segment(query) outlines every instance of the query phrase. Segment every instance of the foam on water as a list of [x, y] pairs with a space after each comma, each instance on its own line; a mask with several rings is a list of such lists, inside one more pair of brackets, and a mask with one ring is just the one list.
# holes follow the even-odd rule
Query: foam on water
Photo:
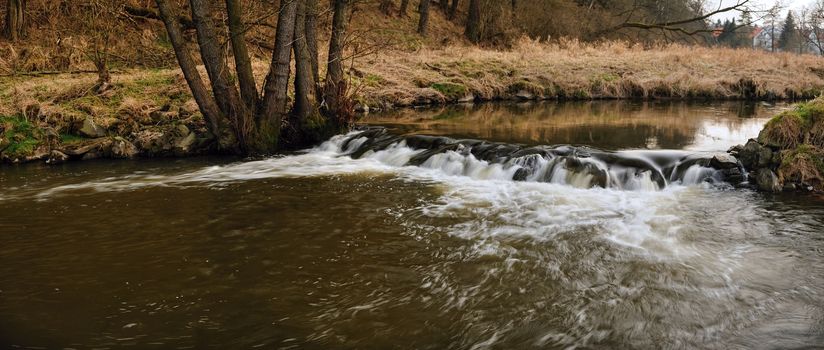
[[[42, 200], [69, 193], [127, 191], [149, 186], [206, 187], [220, 186], [233, 182], [278, 178], [368, 174], [390, 174], [409, 181], [420, 181], [437, 185], [443, 192], [440, 201], [425, 204], [421, 209], [426, 215], [437, 217], [459, 217], [468, 215], [466, 221], [449, 228], [449, 235], [479, 241], [478, 249], [492, 254], [502, 252], [484, 244], [495, 244], [495, 238], [524, 238], [538, 242], [552, 239], [561, 234], [590, 231], [604, 233], [603, 238], [620, 245], [663, 257], [687, 256], [693, 254], [690, 247], [678, 243], [679, 228], [686, 224], [679, 215], [678, 203], [685, 194], [706, 189], [676, 185], [661, 189], [651, 177], [654, 170], [637, 171], [622, 167], [610, 173], [607, 181], [622, 184], [613, 188], [601, 188], [593, 185], [594, 174], [590, 171], [573, 171], [559, 158], [550, 160], [534, 155], [503, 163], [492, 163], [455, 151], [434, 154], [418, 166], [409, 166], [410, 159], [424, 152], [408, 147], [403, 140], [380, 150], [364, 152], [358, 160], [348, 156], [368, 141], [354, 133], [340, 136], [302, 154], [203, 168], [196, 171], [174, 175], [135, 175], [56, 187], [40, 191], [35, 197]], [[700, 183], [710, 173], [700, 166], [693, 166], [686, 173], [684, 184]], [[515, 172], [526, 167], [534, 169], [524, 181], [512, 181]], [[574, 166], [592, 169], [605, 166], [595, 159], [588, 159]]]

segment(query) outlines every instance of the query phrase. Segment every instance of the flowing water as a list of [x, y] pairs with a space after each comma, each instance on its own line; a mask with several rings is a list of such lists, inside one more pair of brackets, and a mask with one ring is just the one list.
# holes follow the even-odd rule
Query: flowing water
[[581, 104], [491, 105], [368, 116], [365, 123], [386, 126], [339, 136], [313, 150], [261, 160], [205, 159], [79, 162], [56, 167], [31, 165], [0, 168], [0, 348], [62, 348], [469, 349], [684, 348], [751, 349], [823, 348], [824, 342], [824, 200], [810, 195], [767, 195], [728, 185], [707, 158], [755, 135], [768, 117], [784, 106], [653, 104], [601, 102]]

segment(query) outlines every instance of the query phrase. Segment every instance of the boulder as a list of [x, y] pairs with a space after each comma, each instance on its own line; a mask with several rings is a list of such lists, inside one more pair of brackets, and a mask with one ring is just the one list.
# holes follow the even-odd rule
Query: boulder
[[176, 155], [184, 155], [189, 153], [192, 149], [192, 147], [195, 143], [196, 139], [196, 135], [193, 133], [188, 133], [185, 137], [179, 138], [174, 142], [174, 148], [173, 150]]
[[783, 187], [778, 177], [772, 170], [765, 168], [760, 168], [756, 173], [756, 183], [759, 190], [767, 192], [782, 192]]
[[738, 160], [734, 157], [731, 154], [720, 153], [713, 156], [710, 161], [710, 166], [716, 169], [721, 170], [726, 169], [738, 168]]
[[175, 155], [180, 156], [188, 154], [192, 152], [197, 140], [196, 134], [191, 132], [187, 126], [181, 124], [173, 127], [155, 127], [142, 130], [136, 133], [134, 143], [137, 147], [140, 153], [150, 156], [162, 156]]
[[127, 140], [126, 140], [121, 137], [115, 137], [112, 143], [111, 151], [111, 155], [113, 158], [130, 159], [135, 157], [138, 153], [136, 146]]
[[[737, 149], [737, 155], [736, 155], [746, 169], [756, 169], [758, 162], [758, 158], [762, 148], [763, 148], [756, 140], [750, 139], [745, 146], [741, 147]], [[734, 149], [730, 151], [736, 151], [735, 147]]]
[[89, 138], [95, 138], [102, 137], [106, 135], [106, 130], [95, 123], [91, 118], [87, 117], [82, 122], [82, 126], [78, 129], [78, 133], [82, 136]]

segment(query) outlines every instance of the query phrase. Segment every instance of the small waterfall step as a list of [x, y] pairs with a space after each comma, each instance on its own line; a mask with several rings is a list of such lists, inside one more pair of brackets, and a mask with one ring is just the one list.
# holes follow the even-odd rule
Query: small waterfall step
[[397, 135], [382, 127], [366, 127], [337, 139], [342, 154], [356, 159], [373, 157], [398, 166], [417, 166], [441, 170], [450, 175], [460, 175], [486, 179], [542, 182], [563, 184], [581, 188], [592, 188], [596, 187], [629, 190], [660, 190], [673, 184], [690, 185], [705, 183], [739, 185], [746, 182], [746, 173], [738, 160], [726, 153], [701, 153], [673, 150], [656, 150], [605, 151], [583, 146], [555, 145], [530, 146], [478, 140], [422, 135]]

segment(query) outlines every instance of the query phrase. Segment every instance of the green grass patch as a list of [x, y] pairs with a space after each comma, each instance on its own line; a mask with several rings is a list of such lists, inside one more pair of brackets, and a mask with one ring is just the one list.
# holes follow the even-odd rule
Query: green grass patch
[[77, 143], [86, 140], [86, 138], [80, 136], [69, 134], [61, 134], [60, 137], [61, 143], [66, 144]]
[[0, 128], [2, 128], [2, 133], [0, 136], [0, 150], [2, 150], [2, 154], [12, 158], [28, 155], [34, 152], [40, 142], [37, 131], [31, 123], [20, 115], [15, 116], [0, 116]]
[[464, 85], [455, 83], [447, 82], [441, 82], [439, 83], [435, 83], [431, 85], [431, 88], [441, 93], [448, 99], [456, 100], [463, 97], [467, 95], [467, 89]]

